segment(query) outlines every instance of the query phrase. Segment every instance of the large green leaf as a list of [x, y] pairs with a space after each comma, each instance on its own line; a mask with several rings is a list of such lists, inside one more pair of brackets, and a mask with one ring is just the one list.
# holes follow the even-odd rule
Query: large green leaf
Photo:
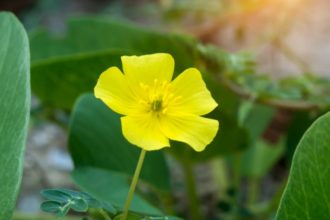
[[13, 14], [7, 13], [0, 13], [0, 153], [0, 196], [0, 220], [6, 220], [11, 219], [12, 213], [20, 184], [22, 173], [22, 169], [23, 155], [27, 132], [27, 128], [29, 115], [30, 99], [29, 74], [29, 50], [27, 37], [23, 27]]
[[283, 195], [277, 215], [275, 219], [282, 220], [292, 220], [311, 219], [315, 220], [324, 219], [329, 219], [330, 213], [330, 166], [329, 162], [330, 154], [330, 113], [327, 114], [318, 119], [307, 131], [304, 135], [297, 148], [293, 158], [292, 166], [289, 177], [288, 184]]
[[[176, 62], [176, 72], [180, 72], [186, 68], [194, 65], [197, 56], [193, 46], [195, 42], [189, 38], [171, 34], [162, 33], [150, 30], [125, 22], [103, 17], [82, 17], [70, 21], [68, 25], [68, 33], [64, 36], [58, 38], [43, 30], [32, 34], [30, 38], [32, 58], [32, 89], [40, 98], [48, 104], [57, 107], [69, 109], [72, 107], [75, 98], [82, 92], [91, 91], [96, 80], [101, 72], [112, 65], [121, 66], [118, 62], [121, 55], [133, 54], [137, 55], [150, 53], [165, 52], [172, 54]], [[61, 84], [61, 88], [57, 87]]]
[[33, 72], [31, 77], [33, 90], [44, 103], [46, 106], [61, 107], [70, 109], [77, 97], [81, 94], [87, 91], [92, 91], [101, 72], [105, 70], [110, 66], [121, 66], [120, 57], [122, 52], [111, 50], [105, 52], [93, 53], [81, 55], [77, 55], [73, 57], [60, 58], [45, 61], [33, 66], [32, 70]]

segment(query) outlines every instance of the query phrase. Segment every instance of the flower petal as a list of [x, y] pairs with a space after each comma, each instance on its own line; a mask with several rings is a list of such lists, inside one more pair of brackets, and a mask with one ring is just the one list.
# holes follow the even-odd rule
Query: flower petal
[[122, 127], [122, 131], [125, 138], [131, 143], [148, 151], [155, 150], [170, 146], [168, 138], [164, 135], [160, 128], [159, 124], [159, 120], [151, 114], [148, 114], [140, 116], [126, 116], [121, 118]]
[[173, 57], [169, 54], [161, 53], [148, 55], [138, 56], [122, 56], [121, 58], [124, 72], [126, 76], [134, 82], [149, 84], [153, 84], [156, 79], [160, 81], [165, 81], [170, 82], [172, 78], [174, 69], [174, 61]]
[[178, 97], [175, 101], [170, 103], [168, 109], [168, 113], [176, 115], [181, 113], [202, 115], [206, 114], [210, 112], [217, 107], [217, 103], [212, 97], [203, 80], [200, 72], [195, 68], [189, 68], [179, 75], [171, 84], [171, 90], [174, 96], [174, 97]]
[[117, 67], [111, 67], [102, 73], [98, 80], [96, 85], [94, 89], [95, 96], [100, 99], [109, 107], [114, 111], [120, 114], [127, 115], [132, 114], [136, 114], [141, 108], [141, 107], [135, 95], [130, 89], [125, 77]]
[[161, 118], [161, 128], [165, 135], [170, 139], [186, 143], [191, 146], [194, 150], [199, 152], [204, 150], [207, 145], [212, 142], [217, 133], [219, 126], [219, 124], [217, 120], [210, 119], [198, 116], [192, 115], [188, 115], [184, 116], [165, 116]]

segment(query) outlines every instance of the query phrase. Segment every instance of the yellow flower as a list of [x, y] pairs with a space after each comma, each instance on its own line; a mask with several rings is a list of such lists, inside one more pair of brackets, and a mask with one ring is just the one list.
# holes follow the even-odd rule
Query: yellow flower
[[121, 117], [122, 131], [125, 138], [131, 143], [148, 151], [155, 150], [170, 146], [169, 139], [186, 143], [192, 147], [195, 151], [202, 151], [214, 138], [218, 130], [219, 125], [217, 120], [205, 118], [200, 116], [210, 112], [218, 106], [207, 89], [199, 71], [194, 68], [187, 69], [172, 81], [174, 66], [174, 61], [171, 55], [162, 53], [139, 56], [121, 56], [124, 75], [117, 67], [111, 67], [102, 73], [94, 90], [96, 97], [100, 99], [109, 107], [114, 111], [125, 116]]

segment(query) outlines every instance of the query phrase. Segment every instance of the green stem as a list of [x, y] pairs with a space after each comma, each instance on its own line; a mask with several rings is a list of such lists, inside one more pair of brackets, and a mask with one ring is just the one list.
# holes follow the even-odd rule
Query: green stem
[[130, 188], [128, 194], [126, 202], [124, 208], [123, 214], [121, 218], [121, 220], [126, 220], [127, 218], [128, 212], [136, 187], [139, 177], [142, 167], [146, 152], [144, 149], [142, 149], [140, 154], [139, 158], [135, 171]]
[[259, 178], [251, 177], [253, 178], [249, 179], [249, 190], [248, 199], [248, 203], [251, 207], [253, 205], [257, 202], [258, 194], [259, 196], [259, 191], [260, 183]]
[[203, 216], [201, 212], [200, 206], [200, 202], [197, 194], [195, 181], [194, 178], [193, 167], [189, 160], [188, 161], [186, 157], [186, 161], [184, 161], [183, 165], [185, 181], [186, 183], [187, 197], [188, 199], [190, 212], [190, 216], [192, 220], [203, 220]]
[[105, 220], [111, 220], [110, 216], [107, 214], [107, 212], [102, 209], [98, 209], [98, 211], [102, 216]]
[[241, 172], [242, 154], [240, 153], [236, 153], [238, 154], [233, 155], [233, 184], [235, 191], [235, 205], [239, 206], [240, 200], [240, 196], [241, 178]]

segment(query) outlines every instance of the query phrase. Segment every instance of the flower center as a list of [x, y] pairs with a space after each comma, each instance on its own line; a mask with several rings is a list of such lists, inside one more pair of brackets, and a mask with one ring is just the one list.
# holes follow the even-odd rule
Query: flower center
[[147, 112], [151, 112], [159, 116], [162, 114], [166, 114], [167, 110], [168, 112], [169, 103], [174, 103], [178, 101], [181, 97], [180, 96], [176, 96], [171, 92], [170, 83], [166, 81], [160, 81], [156, 78], [153, 83], [149, 84], [140, 83], [140, 86], [143, 92], [143, 97], [140, 101], [140, 103], [144, 105]]
[[151, 107], [152, 111], [159, 112], [162, 108], [162, 100], [158, 99], [160, 100], [156, 100], [151, 103]]

